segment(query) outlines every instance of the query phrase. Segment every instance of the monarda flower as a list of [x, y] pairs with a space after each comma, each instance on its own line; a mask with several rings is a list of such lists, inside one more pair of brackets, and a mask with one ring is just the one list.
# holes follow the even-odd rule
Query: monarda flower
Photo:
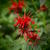
[[28, 15], [27, 17], [25, 13], [24, 12], [24, 16], [20, 17], [21, 16], [17, 15], [19, 17], [15, 19], [17, 20], [16, 24], [14, 24], [15, 28], [17, 25], [19, 28], [19, 30], [20, 28], [22, 33], [27, 33], [29, 29], [30, 21], [31, 23], [31, 19]]
[[18, 4], [17, 2], [13, 2], [12, 0], [12, 6], [9, 8], [10, 12], [9, 12], [10, 14], [13, 9], [14, 13], [17, 13], [22, 12], [22, 9], [24, 5], [24, 0], [22, 0], [22, 2], [19, 0]]
[[[28, 41], [28, 45], [32, 45], [33, 44], [35, 45], [36, 44], [37, 45], [38, 43], [37, 44], [38, 40], [40, 40], [40, 38], [39, 35], [34, 32], [29, 32], [29, 33], [26, 33], [24, 34], [24, 38], [26, 42]], [[29, 40], [29, 41], [28, 40]]]
[[38, 36], [38, 34], [31, 32], [27, 34], [28, 38], [33, 39], [31, 40], [36, 40]]
[[47, 9], [48, 8], [44, 5], [40, 6], [40, 8], [41, 11], [46, 11]]
[[[28, 14], [28, 16], [24, 13], [24, 16], [20, 17], [19, 14], [17, 14], [18, 17], [17, 18], [15, 18], [15, 22], [17, 22], [14, 24], [15, 27], [18, 27], [21, 33], [21, 35], [24, 35], [24, 38], [27, 43], [27, 40], [30, 40], [32, 42], [32, 41], [35, 41], [36, 39], [40, 39], [40, 37], [38, 36], [38, 33], [36, 33], [36, 31], [33, 30], [32, 32], [32, 25], [34, 25], [35, 24], [35, 21], [32, 21]], [[39, 30], [38, 32], [40, 32]], [[31, 25], [31, 24], [33, 24]]]

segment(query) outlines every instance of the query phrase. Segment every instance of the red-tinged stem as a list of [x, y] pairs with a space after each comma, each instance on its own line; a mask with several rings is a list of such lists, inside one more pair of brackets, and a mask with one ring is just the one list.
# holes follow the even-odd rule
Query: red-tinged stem
[[13, 0], [10, 1], [13, 3]]
[[28, 37], [27, 39], [27, 35], [28, 34], [24, 33], [24, 38], [27, 43]]

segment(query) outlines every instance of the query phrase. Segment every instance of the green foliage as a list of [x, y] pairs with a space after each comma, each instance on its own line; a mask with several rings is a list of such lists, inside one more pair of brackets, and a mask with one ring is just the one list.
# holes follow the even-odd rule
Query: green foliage
[[[18, 15], [13, 14], [15, 13], [8, 14], [9, 10], [8, 9], [9, 6], [11, 6], [11, 1], [9, 0], [0, 0], [0, 50], [49, 50], [50, 48], [50, 0], [47, 0], [46, 3], [45, 3], [48, 8], [48, 11], [44, 12], [39, 12], [39, 13], [35, 11], [38, 10], [40, 6], [40, 2], [37, 0], [25, 0], [25, 1], [27, 5], [26, 8], [27, 6], [26, 11], [26, 15], [28, 12], [29, 11], [33, 12], [32, 13], [31, 17], [33, 14], [33, 17], [35, 20], [38, 24], [37, 25], [40, 23], [41, 27], [40, 25], [41, 33], [40, 31], [39, 35], [41, 39], [40, 40], [42, 41], [39, 41], [39, 45], [35, 47], [31, 48], [33, 47], [28, 45], [27, 44], [24, 39], [24, 38], [20, 36], [18, 37], [19, 34], [18, 29], [17, 29], [13, 26], [14, 22], [14, 18]], [[35, 16], [37, 16], [36, 19], [35, 18]], [[24, 12], [24, 7], [23, 10]], [[34, 27], [33, 25], [32, 28]], [[18, 0], [14, 0], [16, 1]], [[45, 26], [45, 30], [44, 28]], [[21, 15], [21, 14], [20, 13], [20, 15]], [[38, 28], [39, 28], [39, 27], [38, 26]], [[48, 43], [47, 44], [47, 42], [48, 42]]]

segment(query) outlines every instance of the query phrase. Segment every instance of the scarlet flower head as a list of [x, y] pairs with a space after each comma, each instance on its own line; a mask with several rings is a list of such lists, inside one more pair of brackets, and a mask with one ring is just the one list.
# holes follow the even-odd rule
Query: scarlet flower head
[[24, 5], [24, 0], [22, 0], [22, 3], [21, 0], [19, 0], [18, 4], [17, 2], [13, 2], [13, 0], [12, 1], [12, 6], [9, 8], [10, 12], [9, 12], [10, 14], [13, 9], [14, 13], [17, 13], [15, 12], [19, 13], [19, 10], [21, 12]]
[[34, 32], [31, 32], [27, 34], [28, 38], [33, 39], [31, 40], [36, 40], [38, 36], [39, 35]]
[[[40, 38], [38, 34], [37, 32], [36, 34], [36, 30], [32, 30], [32, 24], [34, 27], [34, 24], [36, 24], [34, 20], [30, 20], [32, 19], [28, 16], [30, 15], [26, 15], [24, 12], [24, 14], [21, 18], [21, 15], [20, 17], [18, 13], [17, 16], [19, 17], [15, 18], [15, 22], [17, 22], [13, 25], [16, 27], [16, 25], [19, 29], [21, 33], [21, 35], [25, 35], [24, 36], [25, 41], [30, 40], [31, 40], [31, 42], [28, 44], [32, 44], [32, 42], [37, 40], [37, 39], [41, 39]], [[38, 32], [40, 32], [39, 29]], [[34, 41], [32, 41], [32, 40], [33, 40]]]
[[40, 6], [40, 10], [45, 11], [47, 10], [47, 7], [45, 5], [41, 5], [43, 6]]
[[14, 23], [15, 28], [17, 25], [19, 28], [19, 30], [20, 28], [22, 32], [27, 32], [29, 28], [28, 27], [31, 21], [31, 19], [28, 15], [27, 17], [25, 13], [24, 12], [24, 16], [20, 17], [17, 13], [18, 18], [16, 18], [17, 21], [15, 25]]

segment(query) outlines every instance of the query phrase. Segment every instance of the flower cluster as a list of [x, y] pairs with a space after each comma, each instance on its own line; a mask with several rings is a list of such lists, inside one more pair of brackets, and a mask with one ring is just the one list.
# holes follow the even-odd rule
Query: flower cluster
[[[25, 41], [31, 40], [30, 41], [34, 40], [34, 41], [41, 38], [39, 36], [37, 32], [36, 34], [36, 30], [32, 30], [32, 25], [36, 24], [34, 23], [36, 22], [32, 20], [29, 16], [30, 15], [27, 16], [24, 12], [24, 16], [20, 17], [17, 13], [17, 16], [19, 17], [15, 18], [15, 22], [17, 23], [14, 24], [15, 28], [16, 26], [20, 29], [21, 35], [25, 35], [24, 36]], [[38, 32], [40, 32], [39, 30]], [[16, 21], [17, 19], [17, 22]]]
[[[14, 21], [16, 22], [14, 25], [14, 26], [19, 28], [20, 34], [24, 36], [25, 41], [29, 41], [29, 44], [32, 44], [32, 42], [35, 42], [34, 45], [36, 42], [36, 41], [40, 39], [39, 34], [37, 34], [41, 31], [39, 30], [41, 29], [37, 30], [37, 22], [36, 24], [35, 20], [31, 20], [34, 19], [30, 17], [30, 12], [29, 15], [25, 15], [27, 14], [25, 12], [24, 14], [21, 18], [21, 16], [19, 16], [19, 12], [22, 12], [22, 8], [25, 7], [24, 0], [22, 0], [22, 3], [21, 0], [19, 0], [17, 4], [17, 2], [13, 2], [12, 0], [12, 5], [9, 9], [11, 14], [12, 9], [14, 12], [15, 13], [16, 13], [18, 17], [16, 17]], [[46, 11], [47, 9], [45, 5], [40, 6], [40, 9], [38, 10], [42, 11]], [[33, 27], [32, 28], [32, 26], [33, 26]]]
[[12, 4], [10, 8], [9, 7], [10, 12], [9, 12], [10, 14], [13, 9], [14, 13], [17, 13], [22, 12], [22, 9], [24, 5], [24, 0], [22, 0], [22, 2], [19, 0], [18, 4], [17, 2], [13, 2], [13, 0], [12, 0]]
[[29, 27], [29, 23], [31, 22], [31, 18], [28, 16], [26, 16], [25, 13], [23, 17], [20, 17], [18, 14], [18, 18], [14, 19], [16, 20], [17, 19], [16, 25], [15, 23], [14, 26], [15, 26], [19, 25], [19, 29], [21, 29], [22, 33], [28, 32], [27, 31]]
[[47, 10], [47, 7], [45, 5], [41, 5], [43, 6], [40, 6], [40, 10], [45, 11]]

